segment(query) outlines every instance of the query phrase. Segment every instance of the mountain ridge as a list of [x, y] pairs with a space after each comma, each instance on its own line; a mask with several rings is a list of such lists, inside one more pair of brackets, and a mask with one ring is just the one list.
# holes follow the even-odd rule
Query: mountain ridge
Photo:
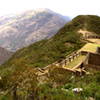
[[24, 47], [30, 44], [43, 39], [45, 38], [49, 38], [53, 36], [62, 26], [63, 28], [63, 25], [70, 20], [68, 17], [66, 21], [63, 17], [63, 16], [52, 11], [47, 9], [40, 9], [37, 11], [38, 10], [32, 11], [34, 10], [23, 12], [25, 13], [20, 14], [16, 16], [12, 17], [12, 21], [10, 18], [10, 22], [8, 19], [8, 23], [7, 21], [6, 26], [5, 24], [0, 26], [0, 46], [5, 48], [9, 50], [15, 51], [20, 48]]
[[[10, 60], [12, 60], [11, 62], [15, 61], [14, 58], [17, 60], [18, 59], [20, 59], [20, 64], [24, 62], [24, 63], [34, 67], [44, 67], [49, 64], [50, 64], [59, 59], [65, 57], [65, 55], [69, 54], [70, 53], [75, 50], [79, 49], [84, 43], [81, 43], [84, 41], [80, 40], [83, 37], [82, 34], [79, 34], [79, 29], [84, 29], [84, 24], [87, 20], [87, 23], [89, 28], [90, 26], [89, 31], [93, 31], [91, 30], [92, 29], [90, 28], [95, 26], [93, 23], [93, 26], [90, 23], [94, 22], [95, 20], [95, 22], [100, 19], [100, 17], [96, 16], [89, 15], [85, 16], [84, 15], [80, 15], [80, 16], [75, 17], [73, 20], [68, 23], [62, 28], [52, 37], [49, 39], [43, 40], [35, 43], [29, 46], [24, 48], [17, 51]], [[96, 31], [97, 30], [99, 30], [99, 26], [96, 26]], [[86, 26], [85, 29], [86, 27], [88, 31], [88, 29]], [[97, 24], [99, 23], [94, 23]], [[67, 46], [68, 44], [68, 48]], [[95, 30], [94, 31], [95, 33]]]

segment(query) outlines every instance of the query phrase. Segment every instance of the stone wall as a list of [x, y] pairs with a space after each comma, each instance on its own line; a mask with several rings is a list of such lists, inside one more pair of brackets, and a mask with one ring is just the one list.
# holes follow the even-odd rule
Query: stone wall
[[81, 51], [81, 55], [87, 55], [89, 53], [86, 51]]
[[69, 55], [65, 57], [67, 58], [54, 62], [54, 63], [49, 65], [42, 69], [45, 69], [43, 70], [49, 69], [54, 66], [56, 66], [60, 68], [63, 67], [61, 68], [66, 68], [67, 64], [68, 64], [78, 57], [78, 56], [83, 55], [87, 55], [86, 59], [78, 64], [77, 66], [73, 67], [71, 71], [75, 71], [77, 69], [81, 69], [81, 72], [79, 71], [77, 71], [74, 73], [78, 72], [78, 73], [82, 73], [82, 71], [85, 67], [89, 67], [97, 69], [100, 69], [100, 54], [95, 53], [91, 53], [83, 51], [80, 52], [76, 51], [72, 53]]
[[57, 66], [64, 67], [75, 59], [82, 54], [80, 53], [82, 52], [75, 52], [77, 51], [74, 52], [71, 54], [67, 56], [66, 57], [66, 58], [59, 61], [57, 61], [52, 64], [47, 66], [46, 68], [50, 67], [51, 66]]
[[96, 65], [100, 66], [100, 55], [98, 54], [93, 53], [89, 53], [88, 56], [88, 64]]
[[96, 53], [99, 54], [100, 54], [100, 47], [97, 47]]
[[77, 52], [79, 51], [76, 51], [67, 56], [66, 57], [65, 59], [62, 59], [51, 64], [45, 67], [44, 69], [48, 69], [52, 66], [64, 67], [68, 65], [70, 63], [75, 59], [81, 55], [87, 55], [89, 53], [85, 51]]
[[96, 35], [88, 35], [90, 36], [86, 36], [83, 38], [88, 39], [100, 39], [100, 36]]
[[82, 54], [81, 53], [81, 52], [76, 51], [67, 56], [66, 57], [65, 59], [62, 59], [51, 64], [43, 68], [43, 70], [50, 69], [50, 67], [54, 66], [63, 67], [64, 67], [75, 59]]

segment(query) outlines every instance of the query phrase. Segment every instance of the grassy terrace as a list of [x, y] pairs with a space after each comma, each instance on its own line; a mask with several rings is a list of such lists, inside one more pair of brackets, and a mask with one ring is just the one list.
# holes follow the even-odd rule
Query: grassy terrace
[[72, 68], [79, 64], [81, 62], [87, 57], [83, 55], [81, 55], [67, 65], [66, 67], [68, 68]]
[[[100, 47], [100, 44], [88, 43], [84, 46], [84, 47], [79, 50], [80, 51], [86, 51], [94, 53], [96, 52], [97, 47]], [[80, 56], [71, 62], [65, 67], [70, 68], [72, 68], [76, 66], [86, 58], [86, 56], [84, 55], [80, 55]]]
[[97, 47], [100, 47], [100, 44], [87, 43], [84, 47], [79, 50], [80, 51], [86, 51], [94, 53], [96, 52]]

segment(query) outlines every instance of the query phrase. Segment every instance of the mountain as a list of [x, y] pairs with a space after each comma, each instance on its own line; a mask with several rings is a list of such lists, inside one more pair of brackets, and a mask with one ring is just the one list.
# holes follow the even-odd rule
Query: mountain
[[0, 47], [0, 64], [2, 64], [6, 61], [12, 56], [13, 52], [11, 52], [5, 49]]
[[[82, 47], [84, 43], [83, 44], [83, 40], [82, 42], [80, 36], [76, 31], [77, 27], [75, 25], [74, 27], [74, 22], [72, 21], [68, 23], [65, 26], [59, 30], [56, 35], [55, 35], [49, 39], [45, 39], [38, 42], [34, 43], [31, 45], [21, 49], [17, 51], [7, 63], [6, 65], [8, 66], [8, 65], [12, 66], [14, 64], [15, 68], [17, 66], [25, 66], [40, 67], [44, 67], [56, 61], [57, 60], [59, 60], [65, 57], [69, 54], [78, 49]], [[76, 27], [75, 29], [73, 28]]]
[[69, 21], [70, 20], [69, 17], [66, 17], [66, 20], [65, 17], [52, 11], [48, 9], [37, 9], [35, 10], [27, 11], [20, 14], [7, 17], [1, 17], [0, 20], [0, 46], [5, 48], [9, 50], [15, 51], [28, 45], [40, 40], [52, 37], [59, 29], [65, 25], [65, 23]]
[[0, 19], [0, 28], [3, 24], [4, 25], [8, 23], [13, 19], [16, 17], [13, 15], [4, 15], [6, 16], [1, 16]]
[[[7, 63], [6, 66], [10, 65], [10, 66], [14, 64], [16, 66], [23, 66], [21, 65], [36, 67], [44, 67], [56, 61], [57, 60], [64, 58], [67, 55], [83, 46], [84, 43], [81, 39], [81, 35], [77, 32], [81, 29], [85, 29], [92, 32], [96, 34], [99, 34], [100, 21], [100, 17], [92, 15], [82, 15], [75, 17], [73, 20], [68, 23], [62, 28], [58, 31], [56, 35], [55, 35], [49, 39], [45, 39], [41, 41], [35, 43], [31, 45], [17, 51]], [[95, 25], [96, 27], [95, 29], [94, 27]], [[95, 22], [95, 24], [92, 23]], [[94, 28], [94, 30], [92, 29]]]
[[[78, 16], [68, 23], [62, 28], [52, 37], [51, 38], [42, 40], [25, 47], [15, 52], [15, 54], [5, 63], [1, 66], [0, 67], [0, 88], [1, 90], [0, 95], [0, 99], [3, 100], [3, 99], [8, 100], [36, 100], [84, 100], [88, 100], [92, 99], [99, 100], [100, 98], [100, 74], [99, 70], [92, 69], [90, 68], [91, 72], [84, 75], [78, 75], [78, 73], [74, 75], [74, 73], [70, 72], [62, 67], [57, 67], [53, 66], [52, 65], [47, 74], [42, 73], [45, 71], [44, 67], [56, 61], [60, 61], [68, 55], [72, 53], [72, 52], [80, 49], [86, 42], [83, 38], [81, 34], [78, 32], [80, 29], [85, 30], [98, 34], [100, 24], [100, 17], [92, 15], [84, 15], [86, 16], [80, 15], [82, 16]], [[76, 89], [77, 90], [81, 90], [81, 92], [74, 91], [72, 91]], [[98, 25], [95, 30], [94, 26], [97, 25], [98, 23]], [[97, 32], [95, 31], [98, 30]]]

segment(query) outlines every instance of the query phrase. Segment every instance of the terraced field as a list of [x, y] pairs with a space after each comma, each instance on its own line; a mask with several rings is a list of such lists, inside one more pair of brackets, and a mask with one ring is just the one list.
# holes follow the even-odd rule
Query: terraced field
[[72, 68], [76, 66], [81, 62], [85, 60], [86, 56], [82, 55], [81, 55], [67, 65], [66, 67], [68, 68]]
[[[85, 51], [95, 53], [98, 46], [99, 48], [100, 46], [100, 44], [92, 43], [88, 43], [80, 49], [79, 52], [81, 51]], [[64, 67], [71, 68], [72, 68], [76, 66], [80, 63], [85, 60], [86, 56], [85, 55], [81, 55], [75, 59], [67, 65]]]
[[99, 48], [100, 46], [100, 44], [92, 43], [88, 43], [78, 51], [85, 51], [95, 53], [98, 46]]

